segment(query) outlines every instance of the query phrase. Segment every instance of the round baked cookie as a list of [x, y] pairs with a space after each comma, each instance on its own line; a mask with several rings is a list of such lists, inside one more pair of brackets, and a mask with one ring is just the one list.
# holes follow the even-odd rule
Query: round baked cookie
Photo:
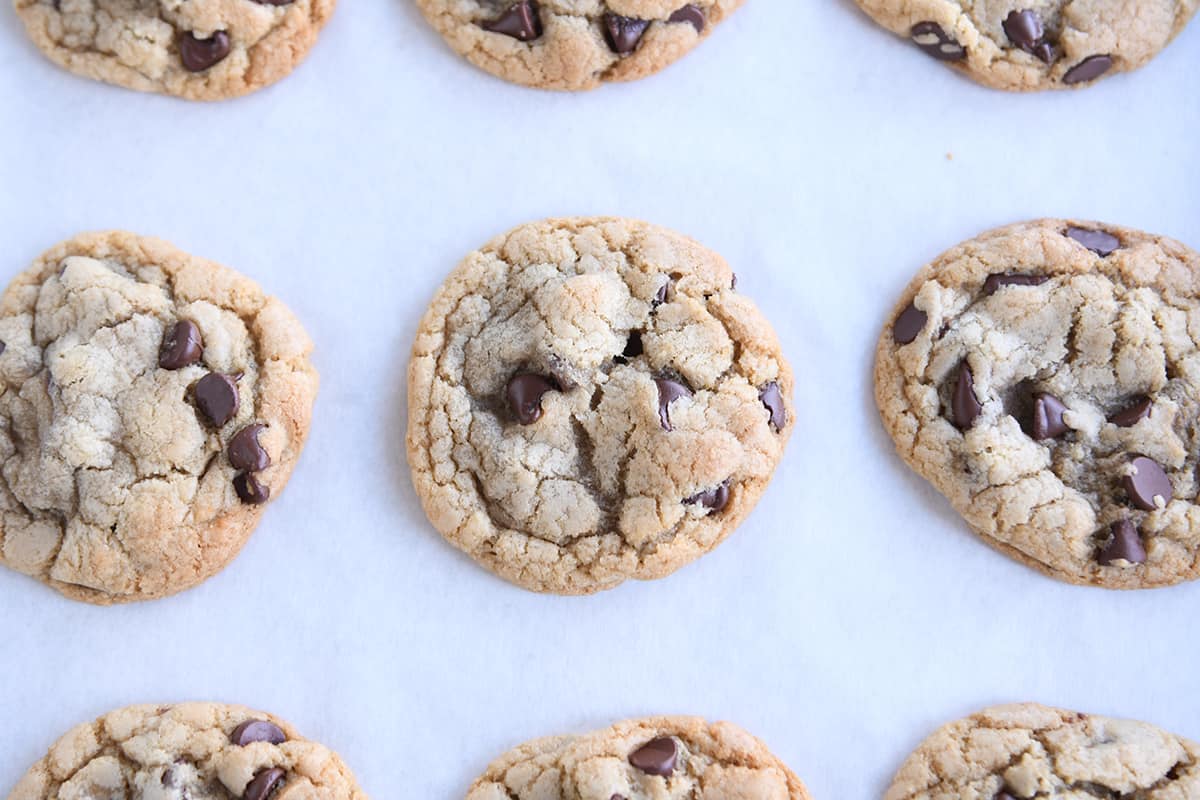
[[948, 498], [980, 537], [1003, 552], [1054, 577], [1074, 583], [1126, 589], [1163, 586], [1200, 577], [1200, 508], [1196, 504], [1200, 417], [1200, 255], [1167, 238], [1095, 222], [1042, 220], [1000, 228], [952, 249], [921, 270], [904, 291], [878, 342], [875, 375], [876, 397], [883, 421], [903, 459]]
[[935, 59], [947, 63], [982, 84], [998, 89], [1023, 91], [1085, 86], [1104, 76], [1140, 68], [1163, 50], [1187, 23], [1199, 6], [1196, 0], [898, 0], [857, 0], [858, 4], [883, 27], [910, 39], [918, 49]]
[[809, 795], [800, 780], [756, 738], [728, 721], [710, 724], [696, 717], [657, 717], [620, 722], [606, 729], [579, 736], [548, 737], [523, 744], [495, 760], [469, 790], [466, 800], [679, 800], [695, 798], [702, 800], [808, 800]]
[[744, 1], [740, 0], [516, 0], [416, 0], [427, 20], [438, 30], [455, 51], [489, 73], [515, 83], [545, 89], [570, 90], [592, 89], [604, 83], [639, 79], [655, 73], [686, 54]]
[[1200, 797], [1200, 745], [1141, 722], [1114, 719], [1030, 704], [1015, 704], [990, 708], [938, 729], [905, 761], [885, 795], [885, 800], [1023, 800], [1027, 798], [1137, 798], [1141, 800], [1167, 800]]
[[312, 343], [290, 311], [251, 281], [229, 269], [182, 252], [162, 241], [120, 232], [81, 235], [52, 249], [11, 282], [0, 303], [0, 563], [39, 579], [72, 598], [101, 604], [156, 598], [193, 586], [220, 570], [236, 555], [260, 519], [266, 501], [283, 490], [305, 441], [318, 381], [309, 359]]
[[194, 100], [218, 100], [247, 94], [284, 78], [304, 59], [334, 8], [335, 0], [15, 0], [16, 9], [34, 43], [54, 62], [76, 74], [133, 89], [168, 94]]
[[57, 741], [42, 760], [33, 766], [11, 793], [7, 800], [94, 800], [124, 798], [143, 800], [362, 800], [367, 799], [347, 767], [336, 754], [321, 745], [304, 739], [292, 726], [270, 714], [235, 705], [208, 703], [184, 703], [172, 705], [137, 705], [110, 712], [95, 721], [78, 725]]
[[748, 515], [767, 485], [793, 427], [792, 376], [772, 329], [751, 300], [734, 289], [736, 278], [724, 260], [687, 237], [650, 224], [616, 218], [551, 219], [520, 226], [469, 255], [445, 281], [420, 324], [409, 370], [408, 454], [415, 488], [432, 523], [449, 541], [495, 573], [530, 590], [579, 595], [613, 587], [628, 578], [662, 578], [714, 548]]

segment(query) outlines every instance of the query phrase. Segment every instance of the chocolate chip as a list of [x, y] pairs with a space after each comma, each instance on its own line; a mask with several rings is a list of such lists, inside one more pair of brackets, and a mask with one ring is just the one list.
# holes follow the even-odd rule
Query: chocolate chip
[[233, 485], [238, 496], [243, 502], [253, 505], [263, 504], [270, 499], [270, 488], [264, 485], [251, 473], [240, 473], [233, 479]]
[[178, 776], [174, 768], [175, 767], [168, 767], [162, 774], [160, 778], [161, 785], [168, 788], [175, 788], [178, 784]]
[[687, 4], [678, 9], [668, 17], [668, 22], [673, 23], [690, 23], [698, 33], [703, 32], [706, 24], [706, 20], [703, 10], [692, 4]]
[[991, 274], [984, 282], [983, 289], [985, 295], [992, 295], [1000, 288], [1006, 286], [1037, 286], [1049, 280], [1049, 276], [1030, 275], [1006, 273]]
[[1032, 54], [1040, 60], [1047, 64], [1052, 64], [1055, 60], [1055, 49], [1049, 42], [1043, 42], [1033, 47]]
[[657, 307], [657, 306], [667, 302], [669, 289], [671, 285], [672, 281], [668, 280], [657, 291], [651, 303], [652, 307]]
[[506, 393], [509, 406], [513, 414], [521, 424], [528, 425], [537, 421], [542, 415], [541, 400], [543, 395], [550, 391], [558, 391], [559, 387], [556, 383], [540, 375], [532, 373], [517, 373], [510, 380], [507, 386]]
[[736, 273], [732, 273], [731, 277], [730, 286], [730, 290], [736, 290], [738, 285], [738, 277]]
[[628, 800], [624, 796], [620, 794], [614, 793], [609, 800]]
[[1111, 527], [1112, 538], [1100, 551], [1097, 557], [1098, 562], [1102, 565], [1109, 566], [1118, 561], [1123, 561], [1133, 564], [1143, 564], [1146, 559], [1146, 553], [1138, 529], [1132, 521], [1125, 519], [1113, 523]]
[[230, 739], [233, 744], [239, 746], [245, 746], [255, 742], [266, 742], [277, 745], [285, 742], [287, 738], [283, 731], [275, 724], [265, 720], [251, 719], [243, 722], [236, 727], [232, 733]]
[[973, 376], [965, 358], [959, 366], [951, 403], [953, 419], [953, 424], [960, 430], [965, 430], [971, 427], [982, 411], [982, 407], [976, 396], [973, 386]]
[[667, 737], [660, 737], [649, 742], [633, 752], [628, 759], [630, 764], [646, 774], [661, 776], [669, 776], [675, 769], [678, 749], [674, 739]]
[[1142, 419], [1148, 417], [1154, 402], [1148, 397], [1143, 396], [1124, 409], [1109, 417], [1108, 421], [1120, 427], [1131, 427]]
[[1010, 40], [1024, 51], [1032, 53], [1033, 49], [1043, 40], [1045, 31], [1043, 23], [1039, 14], [1032, 10], [1013, 10], [1003, 22], [1003, 29]]
[[626, 345], [621, 355], [626, 359], [636, 358], [644, 353], [644, 348], [640, 331], [631, 331], [627, 339]]
[[1067, 409], [1064, 403], [1056, 397], [1047, 393], [1039, 393], [1034, 396], [1034, 407], [1032, 424], [1033, 432], [1033, 438], [1040, 441], [1055, 438], [1070, 430], [1063, 419], [1063, 414]]
[[627, 54], [634, 51], [649, 24], [649, 20], [623, 16], [607, 12], [603, 17], [607, 43], [612, 51], [619, 54]]
[[235, 380], [229, 376], [218, 373], [209, 373], [200, 379], [195, 386], [194, 394], [197, 407], [207, 420], [217, 427], [222, 426], [237, 413], [239, 406], [239, 393]]
[[916, 308], [911, 302], [900, 314], [895, 321], [893, 327], [893, 337], [895, 342], [901, 345], [911, 343], [923, 329], [928, 318], [926, 313]]
[[258, 440], [259, 433], [265, 429], [265, 425], [256, 423], [243, 428], [231, 438], [228, 447], [228, 455], [231, 465], [237, 470], [249, 472], [255, 472], [263, 470], [270, 466], [271, 462], [270, 456], [261, 446]]
[[231, 42], [227, 33], [223, 31], [218, 31], [206, 39], [197, 38], [193, 32], [186, 32], [181, 35], [178, 41], [178, 47], [183, 65], [190, 72], [202, 72], [214, 66], [229, 55], [231, 48]]
[[1, 355], [5, 351], [7, 346], [5, 342], [1, 341], [0, 342], [0, 353]]
[[1146, 456], [1134, 456], [1130, 463], [1135, 473], [1123, 477], [1123, 484], [1131, 502], [1137, 507], [1143, 510], [1152, 511], [1158, 508], [1154, 498], [1161, 497], [1165, 505], [1173, 498], [1173, 490], [1170, 480], [1159, 464]]
[[247, 786], [242, 796], [242, 800], [265, 800], [278, 786], [283, 780], [286, 774], [284, 769], [277, 767], [272, 767], [258, 772]]
[[913, 26], [910, 33], [911, 39], [922, 51], [938, 60], [947, 61], [963, 61], [967, 56], [966, 50], [957, 42], [948, 36], [942, 28], [937, 23], [930, 21], [924, 21]]
[[1079, 243], [1089, 250], [1101, 256], [1106, 257], [1121, 247], [1120, 240], [1115, 236], [1105, 231], [1071, 226], [1067, 228], [1066, 235]]
[[995, 796], [994, 800], [1016, 800], [1011, 795], [1006, 792], [1000, 792]]
[[481, 27], [485, 30], [509, 36], [523, 42], [527, 42], [539, 38], [542, 34], [542, 27], [536, 3], [531, 0], [520, 0], [511, 6], [495, 20], [488, 21], [481, 23]]
[[667, 378], [656, 378], [655, 382], [657, 386], [659, 397], [659, 415], [662, 428], [667, 431], [673, 430], [669, 417], [669, 406], [671, 402], [681, 397], [688, 397], [692, 396], [691, 390], [680, 382]]
[[1064, 84], [1072, 85], [1097, 79], [1109, 70], [1113, 65], [1113, 59], [1107, 55], [1094, 55], [1085, 59], [1067, 71], [1062, 80]]
[[203, 351], [200, 329], [190, 320], [180, 320], [167, 330], [161, 345], [159, 355], [159, 367], [170, 370], [176, 370], [195, 363], [201, 359]]
[[769, 412], [769, 423], [776, 432], [780, 431], [785, 427], [787, 419], [785, 406], [781, 392], [777, 382], [773, 381], [763, 386], [759, 394], [760, 400]]
[[713, 489], [700, 492], [684, 499], [684, 505], [699, 504], [709, 509], [709, 514], [721, 511], [727, 506], [730, 498], [730, 493], [728, 482], [724, 482]]

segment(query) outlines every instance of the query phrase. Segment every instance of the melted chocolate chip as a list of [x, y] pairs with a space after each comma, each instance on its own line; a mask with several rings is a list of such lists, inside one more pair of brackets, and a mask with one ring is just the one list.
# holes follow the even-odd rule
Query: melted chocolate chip
[[542, 27], [536, 3], [531, 0], [520, 0], [511, 6], [495, 20], [482, 22], [481, 26], [484, 30], [509, 36], [523, 42], [535, 40], [542, 35]]
[[237, 413], [240, 404], [239, 393], [235, 380], [229, 376], [217, 373], [209, 373], [200, 379], [195, 386], [194, 393], [196, 406], [207, 420], [216, 427], [221, 427]]
[[649, 775], [668, 776], [673, 773], [676, 765], [678, 748], [676, 742], [671, 737], [660, 737], [649, 742], [629, 755], [629, 763], [639, 770]]
[[1032, 53], [1035, 47], [1043, 41], [1045, 32], [1044, 26], [1040, 15], [1032, 10], [1014, 10], [1003, 20], [1003, 28], [1010, 41], [1026, 52]]
[[938, 60], [954, 62], [964, 60], [967, 56], [966, 50], [956, 41], [947, 35], [940, 25], [931, 21], [918, 22], [912, 28], [910, 34], [912, 41], [925, 53]]
[[1107, 72], [1113, 65], [1113, 59], [1107, 55], [1094, 55], [1085, 59], [1067, 71], [1062, 80], [1064, 84], [1071, 85], [1095, 80]]
[[1148, 397], [1143, 396], [1122, 410], [1109, 417], [1107, 421], [1120, 427], [1130, 427], [1136, 424], [1140, 420], [1149, 416], [1154, 402]]
[[698, 33], [703, 32], [706, 24], [706, 20], [703, 10], [692, 4], [687, 4], [678, 9], [667, 18], [669, 23], [690, 23]]
[[1003, 273], [991, 274], [984, 282], [983, 289], [985, 295], [991, 296], [1000, 288], [1006, 286], [1037, 286], [1049, 280], [1049, 276]]
[[159, 357], [159, 367], [170, 370], [177, 370], [197, 362], [202, 358], [203, 349], [200, 329], [190, 320], [180, 320], [167, 330], [160, 348]]
[[286, 772], [282, 768], [272, 767], [258, 772], [246, 787], [241, 800], [266, 800], [285, 778]]
[[256, 476], [250, 473], [239, 473], [233, 480], [233, 485], [238, 496], [245, 503], [255, 505], [266, 503], [270, 497], [270, 488], [259, 482]]
[[893, 326], [893, 336], [895, 343], [901, 345], [911, 343], [923, 329], [928, 319], [926, 312], [917, 309], [911, 302], [900, 314], [896, 319]]
[[287, 737], [277, 725], [266, 720], [251, 719], [243, 722], [236, 727], [230, 737], [231, 742], [238, 746], [245, 746], [255, 742], [267, 742], [278, 745], [286, 741]]
[[759, 394], [760, 400], [769, 412], [769, 424], [776, 432], [780, 431], [785, 427], [787, 419], [786, 410], [781, 391], [777, 382], [773, 381], [763, 386]]
[[960, 430], [965, 430], [971, 427], [982, 411], [982, 407], [976, 396], [973, 386], [973, 375], [965, 359], [959, 365], [951, 402], [952, 418], [953, 424]]
[[1111, 527], [1111, 539], [1100, 551], [1096, 558], [1101, 565], [1109, 566], [1120, 560], [1132, 564], [1143, 564], [1146, 559], [1146, 553], [1138, 529], [1132, 521], [1126, 519], [1115, 522]]
[[1105, 231], [1071, 226], [1067, 228], [1066, 235], [1098, 255], [1106, 257], [1121, 247], [1120, 240], [1115, 236]]
[[1152, 511], [1158, 508], [1155, 498], [1161, 498], [1166, 505], [1173, 498], [1173, 490], [1170, 480], [1159, 464], [1147, 457], [1138, 455], [1132, 458], [1130, 463], [1134, 473], [1123, 477], [1123, 485], [1130, 500], [1137, 508], [1148, 511]]
[[657, 307], [657, 306], [667, 302], [669, 290], [672, 282], [669, 280], [659, 287], [651, 303], [652, 307]]
[[231, 438], [228, 447], [228, 455], [231, 465], [239, 471], [252, 472], [262, 471], [271, 465], [270, 455], [263, 449], [258, 440], [259, 433], [267, 427], [262, 424], [254, 423], [243, 428]]
[[618, 54], [628, 54], [635, 50], [649, 24], [649, 20], [623, 16], [607, 12], [603, 17], [607, 43], [612, 51]]
[[730, 491], [727, 481], [710, 490], [703, 491], [684, 499], [684, 505], [699, 504], [707, 508], [709, 514], [721, 511], [727, 506], [730, 498]]
[[1033, 438], [1040, 441], [1056, 438], [1070, 430], [1063, 419], [1063, 414], [1067, 409], [1064, 403], [1056, 397], [1047, 393], [1039, 393], [1034, 396], [1034, 404], [1032, 424]]
[[509, 408], [520, 424], [527, 425], [534, 423], [542, 416], [541, 400], [544, 394], [550, 391], [559, 391], [559, 386], [553, 381], [535, 373], [518, 373], [510, 379], [506, 391]]
[[669, 404], [680, 397], [688, 397], [692, 396], [691, 390], [680, 382], [667, 378], [656, 378], [655, 382], [658, 388], [659, 400], [659, 417], [662, 428], [666, 431], [673, 430], [669, 416]]
[[630, 331], [622, 356], [625, 359], [631, 359], [640, 356], [644, 353], [644, 348], [640, 331]]
[[190, 72], [202, 72], [216, 65], [229, 55], [231, 48], [230, 38], [225, 31], [217, 31], [206, 39], [197, 38], [193, 32], [182, 33], [178, 41], [178, 48], [183, 66]]

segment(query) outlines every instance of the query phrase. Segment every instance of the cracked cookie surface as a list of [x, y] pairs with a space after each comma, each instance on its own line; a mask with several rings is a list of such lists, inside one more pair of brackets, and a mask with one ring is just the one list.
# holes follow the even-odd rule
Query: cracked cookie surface
[[1162, 51], [1183, 28], [1198, 8], [1198, 0], [857, 0], [858, 4], [881, 25], [899, 35], [910, 38], [915, 48], [960, 70], [978, 82], [999, 89], [1021, 91], [1085, 86], [1105, 76], [1141, 67]]
[[792, 376], [773, 331], [751, 300], [731, 288], [736, 279], [722, 258], [688, 238], [654, 225], [614, 218], [551, 219], [518, 227], [468, 256], [442, 285], [419, 327], [409, 371], [408, 455], [415, 487], [431, 522], [448, 540], [498, 575], [531, 590], [573, 594], [601, 591], [629, 578], [660, 578], [712, 549], [746, 517], [767, 485], [793, 427]]
[[247, 94], [282, 79], [304, 59], [333, 10], [335, 0], [68, 0], [15, 0], [16, 9], [31, 39], [51, 60], [75, 74], [141, 91], [164, 93], [194, 100], [217, 100]]
[[1028, 704], [1016, 704], [990, 708], [942, 727], [923, 742], [902, 766], [885, 795], [885, 800], [1020, 800], [1031, 798], [1157, 800], [1178, 800], [1200, 796], [1200, 746], [1143, 722], [1121, 720]]
[[1200, 425], [1200, 255], [1171, 239], [1095, 222], [1042, 220], [1000, 228], [954, 248], [923, 269], [905, 290], [882, 332], [876, 353], [875, 392], [882, 419], [902, 458], [945, 495], [980, 537], [1003, 552], [1054, 577], [1075, 583], [1127, 589], [1168, 585], [1200, 577], [1200, 509], [1196, 504]]
[[754, 736], [728, 722], [710, 724], [695, 717], [659, 717], [620, 722], [606, 729], [579, 736], [548, 737], [523, 744], [495, 760], [469, 790], [466, 800], [682, 800], [687, 797], [702, 800], [810, 800], [802, 782]]
[[685, 55], [744, 1], [738, 0], [516, 0], [416, 0], [426, 18], [455, 51], [489, 73], [515, 83], [545, 89], [570, 90], [592, 89], [603, 83], [639, 79], [653, 74]]
[[41, 761], [34, 765], [12, 791], [9, 800], [268, 800], [367, 800], [346, 765], [328, 748], [302, 738], [289, 724], [272, 715], [240, 706], [210, 703], [183, 703], [170, 705], [136, 705], [111, 712], [92, 722], [78, 725], [58, 740]]
[[0, 563], [39, 579], [72, 598], [97, 603], [143, 600], [170, 594], [200, 583], [230, 562], [255, 528], [267, 500], [284, 489], [307, 434], [318, 378], [309, 360], [312, 344], [291, 312], [250, 280], [225, 267], [181, 252], [163, 241], [120, 232], [81, 235], [52, 249], [11, 282], [0, 303]]

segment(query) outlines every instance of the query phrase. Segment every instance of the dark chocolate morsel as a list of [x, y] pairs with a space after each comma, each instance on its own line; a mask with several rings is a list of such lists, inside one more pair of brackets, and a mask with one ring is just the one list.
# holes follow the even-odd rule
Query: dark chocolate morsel
[[1010, 40], [1024, 51], [1032, 53], [1034, 47], [1042, 41], [1045, 32], [1043, 23], [1039, 14], [1032, 10], [1014, 10], [1003, 20], [1003, 29]]
[[1149, 416], [1153, 405], [1151, 398], [1143, 396], [1122, 410], [1109, 417], [1107, 421], [1120, 427], [1131, 427], [1142, 419]]
[[971, 427], [982, 411], [982, 406], [978, 400], [973, 387], [973, 376], [965, 358], [959, 366], [952, 396], [951, 407], [953, 417], [952, 422], [960, 430], [965, 430]]
[[194, 394], [196, 406], [208, 421], [217, 427], [221, 427], [236, 415], [240, 405], [239, 392], [235, 381], [232, 377], [218, 373], [209, 373], [199, 380], [194, 389]]
[[287, 740], [286, 734], [276, 725], [266, 720], [251, 719], [243, 722], [236, 727], [230, 737], [231, 742], [238, 746], [245, 746], [255, 742], [267, 742], [271, 744], [281, 744]]
[[259, 434], [266, 426], [256, 422], [243, 428], [231, 438], [228, 447], [228, 455], [231, 465], [239, 471], [252, 472], [257, 472], [265, 469], [271, 465], [271, 460], [270, 456], [258, 441]]
[[1165, 504], [1170, 502], [1173, 496], [1173, 489], [1169, 478], [1158, 463], [1147, 457], [1139, 455], [1132, 458], [1130, 463], [1134, 473], [1124, 476], [1123, 485], [1131, 501], [1137, 508], [1148, 511], [1156, 510], [1158, 506], [1155, 501], [1155, 497], [1161, 497]]
[[1108, 55], [1092, 55], [1077, 64], [1065, 73], [1062, 80], [1064, 84], [1071, 85], [1095, 80], [1107, 72], [1113, 65], [1113, 59]]
[[1063, 419], [1063, 414], [1067, 409], [1066, 405], [1058, 398], [1048, 393], [1037, 393], [1034, 397], [1034, 407], [1032, 424], [1033, 432], [1033, 438], [1040, 441], [1055, 438], [1070, 430]]
[[769, 423], [776, 432], [780, 431], [785, 427], [787, 420], [786, 410], [781, 391], [777, 382], [771, 381], [762, 387], [758, 396], [769, 413]]
[[644, 353], [644, 346], [642, 341], [641, 332], [636, 330], [629, 333], [625, 347], [622, 353], [622, 357], [626, 359], [636, 358]]
[[983, 288], [984, 293], [990, 296], [1003, 286], [1037, 286], [1047, 281], [1050, 277], [1041, 275], [1008, 274], [996, 273], [988, 276], [984, 283]]
[[896, 319], [893, 326], [893, 336], [895, 343], [901, 345], [911, 343], [923, 329], [928, 319], [926, 312], [920, 310], [911, 302], [899, 315]]
[[509, 36], [523, 42], [527, 42], [539, 38], [542, 34], [542, 28], [536, 3], [531, 0], [520, 0], [511, 6], [495, 20], [483, 22], [481, 26], [484, 30]]
[[660, 286], [651, 302], [652, 308], [667, 302], [668, 298], [669, 289], [673, 281], [669, 280]]
[[700, 492], [684, 499], [684, 505], [699, 504], [708, 509], [709, 514], [721, 511], [727, 506], [730, 498], [730, 492], [727, 480], [713, 489]]
[[1115, 522], [1111, 527], [1111, 539], [1100, 551], [1097, 556], [1098, 562], [1102, 565], [1109, 566], [1118, 561], [1123, 561], [1133, 564], [1143, 564], [1146, 559], [1146, 553], [1137, 527], [1131, 520], [1126, 519]]
[[273, 767], [259, 771], [246, 787], [241, 800], [266, 800], [285, 778], [286, 773], [284, 769], [277, 767]]
[[248, 504], [255, 505], [266, 503], [270, 497], [270, 488], [259, 481], [252, 473], [244, 472], [238, 474], [233, 480], [233, 484], [239, 499]]
[[703, 11], [693, 4], [687, 4], [678, 9], [668, 17], [668, 22], [673, 23], [690, 23], [698, 33], [703, 32], [706, 24], [706, 18]]
[[203, 351], [201, 333], [197, 325], [189, 320], [180, 320], [168, 329], [161, 344], [159, 355], [159, 367], [170, 370], [176, 370], [195, 363], [201, 359]]
[[191, 32], [185, 32], [179, 37], [178, 46], [181, 60], [186, 70], [196, 73], [204, 71], [216, 65], [229, 55], [231, 48], [231, 41], [229, 35], [224, 31], [216, 31], [209, 38], [201, 39]]
[[534, 373], [518, 373], [510, 379], [506, 391], [509, 406], [513, 414], [521, 424], [526, 425], [536, 422], [542, 416], [541, 399], [546, 392], [559, 390], [559, 386], [552, 380]]
[[922, 51], [936, 59], [944, 61], [960, 61], [965, 59], [967, 55], [965, 48], [956, 41], [947, 35], [940, 25], [931, 21], [922, 21], [912, 27], [910, 34], [912, 40]]
[[673, 738], [667, 737], [660, 737], [649, 742], [629, 755], [629, 763], [639, 770], [649, 775], [668, 776], [673, 773], [676, 765], [678, 748]]
[[1120, 240], [1115, 236], [1105, 231], [1071, 226], [1067, 228], [1066, 235], [1098, 255], [1106, 257], [1121, 247]]
[[655, 383], [658, 389], [659, 401], [659, 415], [662, 428], [667, 431], [672, 431], [669, 415], [669, 404], [680, 397], [688, 397], [692, 396], [691, 390], [680, 382], [667, 378], [655, 378]]
[[649, 20], [623, 16], [607, 12], [603, 17], [607, 43], [612, 51], [618, 54], [628, 54], [635, 50], [649, 24]]

